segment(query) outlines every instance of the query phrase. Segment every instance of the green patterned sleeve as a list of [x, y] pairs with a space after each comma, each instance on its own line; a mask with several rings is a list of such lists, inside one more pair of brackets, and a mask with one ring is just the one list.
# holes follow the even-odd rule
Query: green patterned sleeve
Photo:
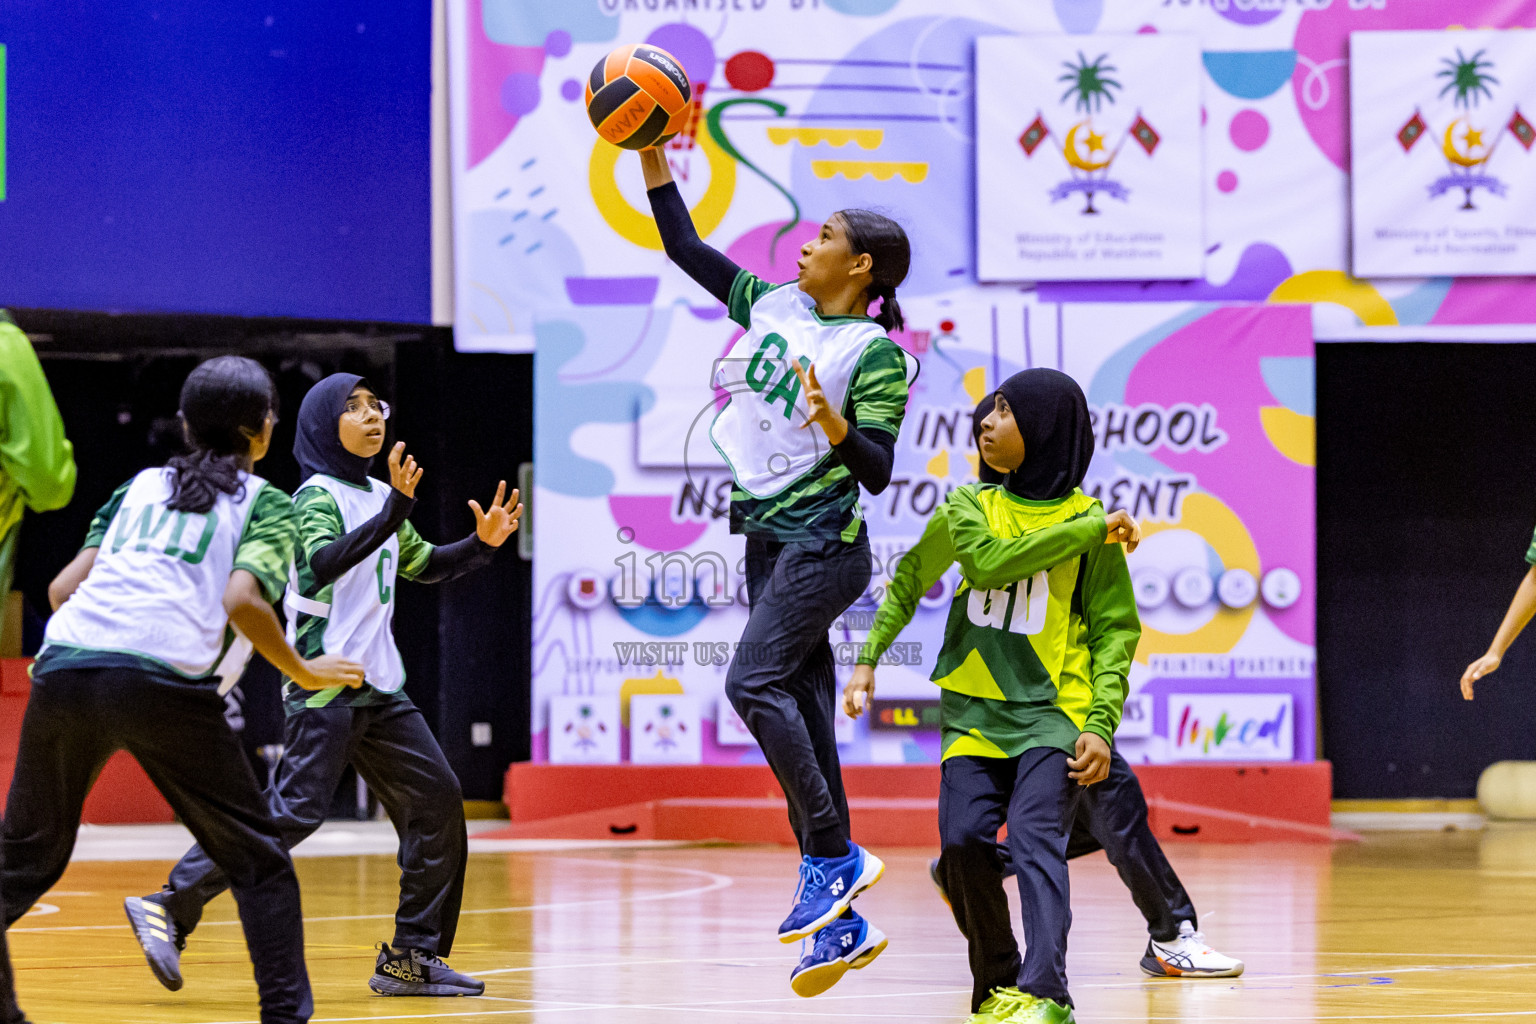
[[426, 568], [435, 546], [423, 539], [410, 523], [406, 520], [397, 531], [400, 554], [399, 575], [408, 580], [415, 580]]
[[1533, 536], [1532, 542], [1528, 548], [1526, 555], [1526, 560], [1528, 564], [1536, 565], [1536, 536]]
[[133, 481], [129, 480], [116, 489], [107, 502], [94, 514], [81, 550], [101, 547], [109, 526], [121, 505], [126, 494]]
[[870, 632], [857, 659], [858, 664], [875, 665], [913, 617], [920, 597], [933, 587], [953, 563], [954, 553], [949, 534], [945, 505], [940, 505], [930, 518], [918, 543], [902, 557], [893, 575]]
[[344, 519], [333, 495], [321, 486], [302, 487], [292, 500], [297, 524], [297, 557], [302, 567], [318, 551], [334, 542], [346, 532]]
[[732, 283], [727, 304], [728, 314], [731, 319], [743, 328], [750, 328], [750, 308], [764, 295], [780, 286], [766, 282], [745, 270], [740, 270]]
[[1102, 506], [1095, 503], [1092, 510], [1074, 519], [1016, 538], [1001, 538], [993, 534], [977, 494], [977, 485], [967, 485], [952, 492], [945, 502], [951, 507], [950, 529], [958, 562], [967, 581], [974, 587], [982, 589], [1002, 588], [1104, 545], [1107, 528]]
[[1122, 545], [1100, 543], [1087, 552], [1082, 590], [1083, 617], [1088, 628], [1085, 638], [1090, 657], [1093, 698], [1084, 727], [1084, 732], [1094, 732], [1111, 745], [1122, 714], [1124, 701], [1128, 693], [1128, 675], [1141, 633], [1134, 593]]
[[896, 437], [903, 421], [909, 397], [909, 382], [907, 376], [907, 355], [890, 338], [879, 338], [866, 347], [857, 364], [849, 393], [849, 405], [855, 425], [861, 429], [879, 429]]
[[247, 570], [257, 579], [268, 602], [275, 605], [282, 597], [288, 581], [289, 567], [294, 554], [296, 535], [294, 504], [285, 493], [265, 483], [253, 503], [235, 553], [234, 568]]

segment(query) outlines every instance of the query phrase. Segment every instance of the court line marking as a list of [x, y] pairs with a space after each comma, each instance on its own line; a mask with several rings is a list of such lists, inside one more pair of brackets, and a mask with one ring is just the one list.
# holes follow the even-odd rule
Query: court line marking
[[[360, 1016], [329, 1018], [312, 1017], [311, 1024], [348, 1024], [361, 1021], [408, 1020], [443, 1017], [509, 1016], [519, 1014], [604, 1010], [659, 1010], [666, 1011], [696, 1009], [712, 1012], [727, 1012], [741, 1014], [783, 1014], [781, 1010], [751, 1011], [740, 1009], [745, 1000], [721, 1000], [692, 1004], [622, 1004], [598, 1002], [573, 1003], [558, 1001], [515, 1000], [510, 997], [468, 997], [476, 999], [525, 1002], [528, 1006], [498, 1010], [465, 1011], [447, 1013], [427, 1011], [421, 1013], [380, 1016]], [[970, 993], [970, 988], [915, 992], [863, 993], [818, 997], [817, 1001], [824, 1004], [852, 1000], [897, 999]], [[779, 1003], [807, 1003], [800, 996], [750, 1000], [754, 1004]], [[884, 1013], [876, 1014], [853, 1014], [838, 1010], [838, 1017], [878, 1017], [884, 1019], [914, 1015]], [[196, 1024], [261, 1024], [257, 1018], [221, 1021], [201, 1022]], [[795, 1016], [828, 1016], [818, 1011], [810, 1014], [800, 1013]]]
[[[640, 869], [680, 874], [709, 879], [709, 884], [686, 889], [641, 895], [507, 907], [478, 908], [461, 911], [461, 916], [528, 912], [620, 903], [634, 903], [667, 900], [723, 890], [734, 885], [734, 877], [696, 869], [636, 862], [606, 861], [578, 858], [554, 858], [562, 862], [614, 868]], [[15, 927], [8, 929], [9, 933], [46, 933], [97, 930], [121, 931], [124, 926], [120, 924], [98, 925]], [[375, 914], [303, 917], [304, 924], [389, 919], [394, 919], [395, 913]], [[200, 922], [199, 928], [222, 926], [239, 926], [241, 922], [237, 919]]]

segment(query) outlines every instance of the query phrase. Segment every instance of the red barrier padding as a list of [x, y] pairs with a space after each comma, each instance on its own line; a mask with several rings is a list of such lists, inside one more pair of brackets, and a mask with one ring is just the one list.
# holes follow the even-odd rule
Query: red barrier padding
[[[107, 762], [83, 806], [82, 821], [93, 824], [173, 822], [175, 814], [135, 760], [125, 752], [120, 751]], [[26, 704], [30, 694], [29, 659], [0, 659], [0, 799], [9, 792]]]
[[[506, 774], [505, 797], [512, 821], [506, 829], [480, 835], [486, 838], [616, 838], [792, 843], [782, 796], [772, 772], [765, 766], [570, 766], [526, 763], [513, 765]], [[1281, 841], [1327, 841], [1345, 836], [1330, 829], [1331, 767], [1326, 761], [1306, 764], [1272, 763], [1149, 765], [1134, 768], [1148, 797], [1151, 826], [1160, 839], [1226, 842]], [[931, 765], [848, 765], [843, 770], [856, 840], [878, 846], [936, 846], [939, 767]]]

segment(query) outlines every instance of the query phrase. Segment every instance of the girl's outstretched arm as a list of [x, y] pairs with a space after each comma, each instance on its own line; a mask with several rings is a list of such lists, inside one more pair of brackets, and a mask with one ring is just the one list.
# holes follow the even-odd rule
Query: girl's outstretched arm
[[1486, 653], [1468, 666], [1460, 680], [1462, 694], [1465, 700], [1474, 699], [1474, 685], [1477, 680], [1497, 670], [1501, 663], [1503, 655], [1536, 613], [1536, 565], [1533, 565], [1522, 580], [1498, 630]]
[[[510, 497], [506, 496], [506, 482], [501, 480], [489, 510], [483, 510], [477, 501], [471, 499], [468, 503], [476, 519], [476, 531], [459, 541], [430, 548], [423, 568], [410, 574], [411, 580], [430, 584], [450, 581], [489, 564], [496, 552], [517, 530], [523, 511], [519, 491], [513, 488]], [[402, 529], [402, 556], [409, 565], [414, 559], [407, 557], [407, 547], [423, 543], [406, 524]]]
[[[388, 457], [392, 487], [382, 511], [354, 530], [328, 538], [323, 534], [315, 535], [305, 547], [314, 546], [309, 555], [309, 566], [320, 586], [333, 582], [377, 550], [405, 523], [415, 506], [414, 490], [422, 475], [413, 457], [404, 455], [404, 442], [396, 442]], [[306, 528], [307, 506], [300, 510], [301, 534], [312, 533]], [[327, 498], [327, 513], [335, 513], [335, 504]]]
[[702, 241], [692, 221], [691, 216], [671, 176], [663, 150], [653, 148], [639, 151], [649, 199], [666, 254], [688, 275], [722, 303], [728, 304], [732, 286], [741, 268], [722, 253]]

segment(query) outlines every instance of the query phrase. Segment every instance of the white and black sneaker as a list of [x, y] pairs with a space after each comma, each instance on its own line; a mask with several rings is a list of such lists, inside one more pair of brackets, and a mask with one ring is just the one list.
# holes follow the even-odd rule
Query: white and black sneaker
[[369, 982], [369, 988], [377, 994], [396, 996], [470, 996], [483, 994], [485, 986], [481, 980], [456, 972], [436, 955], [417, 949], [392, 949], [387, 943], [381, 942], [375, 971]]
[[137, 940], [156, 979], [167, 989], [175, 992], [183, 987], [183, 980], [179, 968], [179, 954], [186, 944], [168, 910], [152, 895], [148, 897], [130, 897], [124, 900], [124, 908]]
[[1178, 939], [1167, 943], [1150, 940], [1140, 964], [1141, 970], [1147, 975], [1153, 977], [1223, 978], [1240, 976], [1244, 970], [1244, 962], [1223, 955], [1205, 944], [1203, 935], [1195, 930], [1191, 921], [1181, 921]]

